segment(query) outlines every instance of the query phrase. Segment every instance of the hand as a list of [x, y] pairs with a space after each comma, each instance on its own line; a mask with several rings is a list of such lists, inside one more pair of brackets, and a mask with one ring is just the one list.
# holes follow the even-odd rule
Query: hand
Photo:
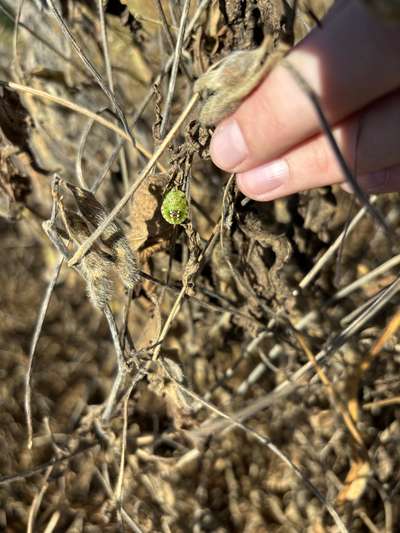
[[[318, 95], [325, 114], [333, 128], [333, 132], [340, 148], [362, 187], [369, 192], [383, 192], [400, 191], [400, 24], [388, 22], [376, 16], [356, 0], [343, 0], [336, 3], [323, 21], [322, 28], [315, 28], [287, 57]], [[237, 173], [238, 186], [245, 195], [256, 200], [267, 201], [311, 188], [343, 182], [344, 178], [327, 140], [321, 132], [317, 115], [309, 99], [283, 65], [278, 65], [232, 115], [218, 126], [211, 141], [211, 155], [215, 164], [224, 170]]]

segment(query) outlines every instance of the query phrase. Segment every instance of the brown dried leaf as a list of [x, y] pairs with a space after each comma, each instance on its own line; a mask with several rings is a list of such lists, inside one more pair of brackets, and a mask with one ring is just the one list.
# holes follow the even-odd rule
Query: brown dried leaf
[[189, 258], [185, 266], [182, 278], [182, 283], [186, 290], [187, 294], [191, 294], [192, 288], [193, 280], [197, 273], [200, 267], [199, 258], [201, 251], [201, 241], [200, 237], [198, 233], [193, 227], [190, 221], [184, 225], [187, 238], [187, 243], [189, 254]]
[[[293, 301], [290, 290], [282, 275], [282, 271], [289, 260], [292, 252], [292, 247], [287, 237], [283, 234], [277, 234], [266, 224], [261, 215], [259, 216], [252, 212], [245, 216], [243, 222], [240, 222], [240, 227], [250, 241], [254, 244], [252, 253], [249, 257], [247, 268], [252, 271], [252, 275], [256, 279], [249, 279], [250, 284], [255, 286], [255, 290], [268, 299], [274, 298], [280, 303], [284, 303], [288, 309]], [[266, 269], [264, 254], [266, 249], [270, 249], [274, 255], [274, 260], [272, 265]]]
[[[167, 243], [171, 237], [173, 229], [171, 225], [164, 220], [161, 214], [161, 206], [164, 192], [169, 180], [168, 176], [157, 174], [149, 177], [138, 189], [134, 195], [131, 203], [129, 220], [132, 228], [129, 234], [129, 241], [134, 251], [135, 250], [146, 248], [152, 246], [157, 243]], [[157, 250], [161, 249], [158, 246]]]
[[156, 343], [159, 338], [160, 333], [162, 325], [161, 314], [159, 306], [159, 303], [156, 298], [152, 298], [152, 302], [146, 311], [146, 319], [143, 327], [137, 339], [135, 339], [135, 345], [138, 350], [146, 349]]
[[180, 382], [183, 380], [183, 374], [181, 368], [175, 362], [168, 358], [164, 358], [162, 362], [157, 362], [156, 366], [156, 370], [149, 375], [149, 389], [165, 400], [166, 410], [168, 415], [173, 421], [176, 428], [181, 428], [183, 424], [186, 420], [191, 410], [190, 403], [175, 381]]
[[8, 90], [4, 87], [0, 85], [0, 125], [1, 131], [4, 136], [10, 143], [23, 149], [24, 150], [28, 148], [28, 143], [30, 134], [29, 121], [29, 116], [27, 110], [22, 104], [17, 94]]
[[361, 460], [355, 460], [352, 465], [346, 477], [344, 486], [337, 496], [337, 502], [342, 505], [346, 502], [355, 502], [361, 498], [367, 486], [371, 473], [371, 468], [368, 462]]
[[[150, 84], [153, 74], [151, 67], [148, 62], [149, 58], [144, 55], [139, 48], [133, 44], [131, 32], [128, 28], [122, 26], [119, 19], [113, 16], [107, 16], [107, 23], [108, 30], [107, 35], [109, 44], [110, 58], [114, 70], [118, 71], [120, 75], [125, 72], [130, 83], [132, 83], [132, 78], [142, 85], [147, 86]], [[144, 5], [151, 4], [154, 2], [140, 2]]]

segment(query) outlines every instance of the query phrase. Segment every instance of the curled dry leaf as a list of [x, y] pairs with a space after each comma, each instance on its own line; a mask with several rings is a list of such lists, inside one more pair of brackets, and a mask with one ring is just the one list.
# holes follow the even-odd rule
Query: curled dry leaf
[[[53, 16], [35, 7], [35, 2], [24, 1], [20, 21], [35, 33], [21, 29], [18, 33], [18, 53], [22, 72], [32, 87], [74, 102], [80, 106], [94, 111], [104, 108], [104, 95], [96, 83], [92, 81], [81, 61], [69, 48], [64, 35]], [[29, 142], [38, 164], [50, 171], [56, 171], [65, 175], [73, 175], [75, 171], [76, 154], [81, 144], [81, 136], [88, 122], [87, 118], [75, 112], [66, 112], [63, 107], [55, 105], [44, 99], [23, 95], [22, 99], [36, 127], [32, 129]], [[113, 80], [118, 99], [126, 109], [135, 106], [146, 96], [147, 86], [156, 73], [157, 63], [152, 63], [139, 47], [134, 44], [130, 31], [121, 25], [118, 17], [106, 16], [109, 54], [113, 69]], [[74, 2], [72, 19], [73, 33], [84, 51], [99, 71], [103, 69], [104, 61], [97, 18], [96, 2]], [[102, 126], [94, 125], [85, 143], [83, 159], [86, 183], [91, 183], [103, 169], [115, 145], [115, 133]], [[0, 43], [0, 67], [10, 69], [4, 63], [13, 57], [12, 40], [9, 45], [3, 38]], [[126, 150], [127, 160], [134, 168], [137, 164], [137, 151]], [[17, 3], [13, 0], [2, 0], [1, 5], [8, 4], [7, 11], [14, 13]], [[15, 78], [14, 68], [2, 78], [22, 82]]]
[[347, 475], [344, 486], [337, 496], [338, 503], [342, 504], [346, 502], [355, 502], [361, 498], [366, 489], [371, 473], [371, 468], [368, 462], [360, 459], [354, 461]]
[[166, 244], [169, 240], [172, 233], [172, 229], [171, 225], [167, 223], [161, 215], [161, 207], [164, 192], [169, 180], [168, 176], [159, 174], [153, 175], [143, 182], [135, 193], [131, 202], [129, 219], [131, 227], [129, 235], [129, 242], [134, 250], [144, 249], [157, 243]]
[[157, 362], [155, 371], [148, 377], [149, 381], [149, 389], [165, 400], [167, 413], [172, 420], [176, 428], [180, 428], [191, 411], [191, 407], [188, 399], [177, 384], [183, 381], [183, 374], [180, 366], [169, 358], [163, 358], [163, 360]]
[[190, 294], [193, 292], [192, 281], [196, 275], [200, 267], [199, 259], [201, 251], [201, 239], [197, 231], [193, 227], [192, 223], [188, 222], [184, 227], [186, 233], [189, 256], [188, 260], [185, 266], [182, 278], [182, 283], [185, 288], [187, 293]]
[[[239, 223], [240, 228], [249, 240], [251, 250], [246, 268], [249, 283], [259, 295], [265, 298], [276, 300], [279, 304], [289, 308], [293, 303], [293, 297], [291, 294], [290, 289], [283, 275], [285, 266], [288, 262], [292, 253], [292, 247], [287, 237], [283, 234], [278, 234], [273, 227], [269, 227], [262, 217], [253, 213], [247, 213]], [[266, 256], [270, 252], [273, 258], [269, 268], [267, 266]]]
[[30, 133], [30, 122], [29, 115], [26, 109], [22, 104], [18, 95], [14, 92], [9, 91], [4, 87], [0, 85], [0, 125], [1, 131], [5, 138], [12, 144], [24, 150], [28, 150], [28, 145]]
[[134, 343], [137, 350], [145, 349], [155, 344], [159, 338], [160, 332], [161, 332], [162, 322], [160, 308], [158, 300], [150, 293], [149, 296], [151, 300], [144, 311], [146, 314], [146, 318], [138, 336], [134, 339]]

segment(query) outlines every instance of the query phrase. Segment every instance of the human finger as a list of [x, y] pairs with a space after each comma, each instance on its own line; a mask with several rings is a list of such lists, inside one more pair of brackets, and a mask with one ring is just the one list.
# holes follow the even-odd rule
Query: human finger
[[[370, 194], [400, 192], [400, 165], [395, 165], [395, 166], [384, 168], [380, 170], [362, 175], [357, 178], [357, 180], [361, 188], [366, 192]], [[353, 189], [349, 183], [345, 182], [341, 186], [346, 192], [353, 193]]]
[[[340, 150], [354, 173], [363, 177], [365, 189], [371, 189], [375, 173], [400, 165], [399, 141], [400, 137], [400, 90], [376, 102], [335, 127], [333, 133]], [[295, 147], [279, 158], [237, 175], [238, 186], [245, 195], [256, 200], [267, 201], [308, 189], [343, 182], [345, 178], [326, 136], [320, 134], [302, 144]], [[394, 170], [381, 177], [380, 186], [378, 182], [378, 174], [375, 174], [376, 187], [383, 191], [396, 190], [397, 177], [393, 185], [389, 183], [391, 177], [395, 178]]]
[[[335, 124], [380, 97], [400, 87], [400, 25], [387, 24], [375, 17], [360, 3], [353, 0], [341, 4], [341, 9], [333, 8], [324, 21], [322, 28], [317, 28], [289, 54], [288, 59], [314, 90], [330, 123]], [[308, 97], [283, 65], [279, 65], [241, 105], [233, 115], [217, 127], [211, 142], [211, 155], [215, 164], [224, 170], [240, 172], [253, 168], [274, 159], [320, 131], [318, 118]]]

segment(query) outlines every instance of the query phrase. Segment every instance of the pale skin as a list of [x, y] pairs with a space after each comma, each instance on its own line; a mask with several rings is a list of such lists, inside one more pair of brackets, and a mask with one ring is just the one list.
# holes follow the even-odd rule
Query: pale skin
[[[363, 189], [369, 192], [400, 192], [400, 21], [387, 21], [374, 15], [357, 0], [337, 0], [323, 22], [322, 28], [315, 28], [310, 35], [288, 54], [287, 59], [303, 76], [319, 97], [323, 109], [331, 125], [338, 144]], [[268, 201], [312, 188], [328, 185], [343, 184], [344, 178], [326, 137], [322, 134], [318, 119], [310, 101], [282, 63], [270, 72], [256, 89], [245, 99], [234, 113], [220, 123], [214, 133], [211, 144], [211, 155], [215, 164], [224, 170], [236, 173], [238, 186], [246, 196], [259, 201]]]

